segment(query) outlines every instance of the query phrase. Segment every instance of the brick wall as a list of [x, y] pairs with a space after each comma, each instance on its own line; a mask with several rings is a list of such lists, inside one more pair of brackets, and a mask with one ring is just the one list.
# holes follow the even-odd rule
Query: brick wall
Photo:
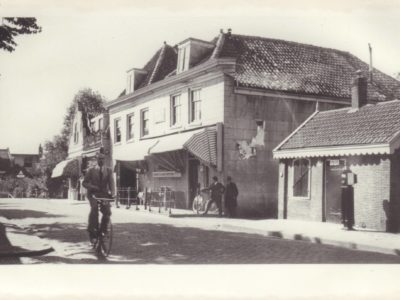
[[386, 156], [370, 156], [352, 157], [349, 161], [351, 171], [357, 175], [357, 182], [354, 186], [354, 211], [355, 223], [357, 226], [385, 231], [387, 217], [384, 208], [385, 201], [390, 201], [390, 169], [391, 165], [390, 158]]
[[[293, 197], [293, 160], [289, 160], [281, 161], [281, 167], [283, 170], [285, 162], [288, 166], [287, 181], [287, 218], [294, 219], [316, 221], [322, 221], [323, 177], [324, 168], [323, 167], [324, 161], [321, 159], [310, 159], [310, 188], [309, 197], [301, 199]], [[285, 177], [281, 176], [279, 185], [282, 190], [279, 194], [279, 208], [278, 217], [283, 219], [284, 211], [283, 184]]]
[[[238, 200], [238, 213], [242, 215], [248, 215], [268, 217], [276, 217], [278, 212], [278, 162], [272, 158], [272, 150], [307, 118], [315, 111], [315, 102], [288, 99], [266, 96], [235, 94], [233, 82], [230, 78], [225, 78], [224, 125], [224, 173], [233, 177], [238, 186], [240, 194]], [[252, 138], [256, 136], [257, 130], [256, 120], [263, 120], [265, 125], [264, 146], [256, 146], [256, 155], [248, 159], [240, 159], [236, 141], [245, 141], [250, 142]], [[321, 110], [335, 107], [335, 105], [323, 103], [320, 107]]]

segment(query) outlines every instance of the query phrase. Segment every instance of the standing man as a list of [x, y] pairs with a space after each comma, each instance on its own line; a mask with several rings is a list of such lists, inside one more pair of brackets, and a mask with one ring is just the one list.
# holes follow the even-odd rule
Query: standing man
[[232, 180], [231, 176], [227, 176], [227, 183], [225, 193], [225, 206], [227, 210], [228, 214], [229, 217], [232, 218], [236, 217], [237, 198], [238, 194], [238, 190], [236, 185]]
[[213, 182], [210, 187], [209, 187], [204, 190], [211, 190], [211, 199], [207, 204], [206, 210], [202, 215], [206, 215], [208, 211], [212, 204], [212, 203], [216, 203], [220, 218], [222, 215], [222, 196], [225, 190], [225, 187], [219, 182], [217, 177], [215, 175], [213, 178]]
[[105, 157], [104, 154], [98, 152], [96, 155], [97, 161], [97, 165], [88, 169], [86, 173], [82, 184], [87, 190], [87, 197], [90, 203], [90, 207], [91, 207], [89, 215], [88, 229], [89, 235], [91, 239], [97, 237], [98, 219], [98, 207], [100, 204], [100, 210], [102, 214], [102, 218], [100, 227], [100, 231], [103, 232], [106, 230], [111, 214], [110, 203], [99, 204], [93, 196], [107, 198], [105, 197], [111, 198], [114, 193], [114, 184], [113, 175], [111, 169], [104, 166], [104, 161]]

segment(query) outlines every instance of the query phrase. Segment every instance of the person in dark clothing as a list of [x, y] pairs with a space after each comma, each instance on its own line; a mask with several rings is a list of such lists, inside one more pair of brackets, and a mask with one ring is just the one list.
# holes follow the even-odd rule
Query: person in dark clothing
[[216, 203], [216, 204], [218, 208], [219, 216], [222, 216], [222, 196], [225, 190], [225, 187], [219, 182], [217, 177], [215, 175], [213, 178], [213, 182], [210, 187], [204, 189], [206, 190], [210, 190], [211, 192], [211, 199], [207, 204], [206, 210], [202, 215], [206, 215], [208, 211], [212, 204], [212, 203]]
[[232, 179], [229, 175], [227, 178], [227, 183], [225, 191], [225, 208], [227, 209], [228, 215], [231, 218], [237, 217], [236, 216], [237, 198], [238, 194], [238, 190], [236, 185], [232, 180]]
[[[114, 184], [113, 175], [111, 169], [104, 166], [104, 160], [105, 156], [101, 153], [96, 153], [97, 161], [97, 166], [89, 168], [85, 175], [82, 185], [87, 189], [87, 197], [89, 201], [91, 209], [89, 214], [88, 231], [91, 239], [97, 237], [98, 219], [98, 208], [99, 204], [93, 196], [101, 198], [111, 198], [114, 194]], [[100, 227], [100, 231], [103, 232], [106, 230], [111, 214], [110, 203], [102, 203], [100, 206], [100, 210], [102, 214], [102, 218]]]

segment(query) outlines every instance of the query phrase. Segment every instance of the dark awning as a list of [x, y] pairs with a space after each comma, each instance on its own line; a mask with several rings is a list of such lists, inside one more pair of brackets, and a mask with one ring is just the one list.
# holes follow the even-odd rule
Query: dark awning
[[216, 128], [207, 128], [202, 131], [193, 135], [192, 137], [187, 140], [183, 146], [183, 148], [205, 163], [213, 166], [217, 166], [217, 151], [216, 147], [217, 139], [217, 133]]

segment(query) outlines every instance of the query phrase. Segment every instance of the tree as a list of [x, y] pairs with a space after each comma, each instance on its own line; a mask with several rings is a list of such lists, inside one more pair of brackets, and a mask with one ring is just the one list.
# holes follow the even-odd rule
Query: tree
[[41, 32], [41, 27], [36, 24], [36, 18], [2, 18], [2, 25], [0, 25], [0, 49], [2, 49], [10, 52], [14, 51], [17, 44], [15, 41], [15, 37], [19, 35], [30, 34], [36, 34]]
[[57, 164], [67, 158], [68, 154], [68, 146], [71, 134], [75, 115], [78, 110], [82, 112], [82, 121], [88, 132], [90, 132], [90, 119], [105, 111], [104, 105], [106, 100], [99, 93], [94, 91], [89, 88], [86, 88], [81, 90], [75, 95], [71, 104], [67, 109], [63, 123], [63, 127], [60, 134], [53, 137], [53, 140], [44, 142], [43, 153], [41, 161], [41, 168], [46, 177], [46, 181], [49, 192], [54, 195], [63, 183], [60, 179], [51, 179], [52, 171]]

